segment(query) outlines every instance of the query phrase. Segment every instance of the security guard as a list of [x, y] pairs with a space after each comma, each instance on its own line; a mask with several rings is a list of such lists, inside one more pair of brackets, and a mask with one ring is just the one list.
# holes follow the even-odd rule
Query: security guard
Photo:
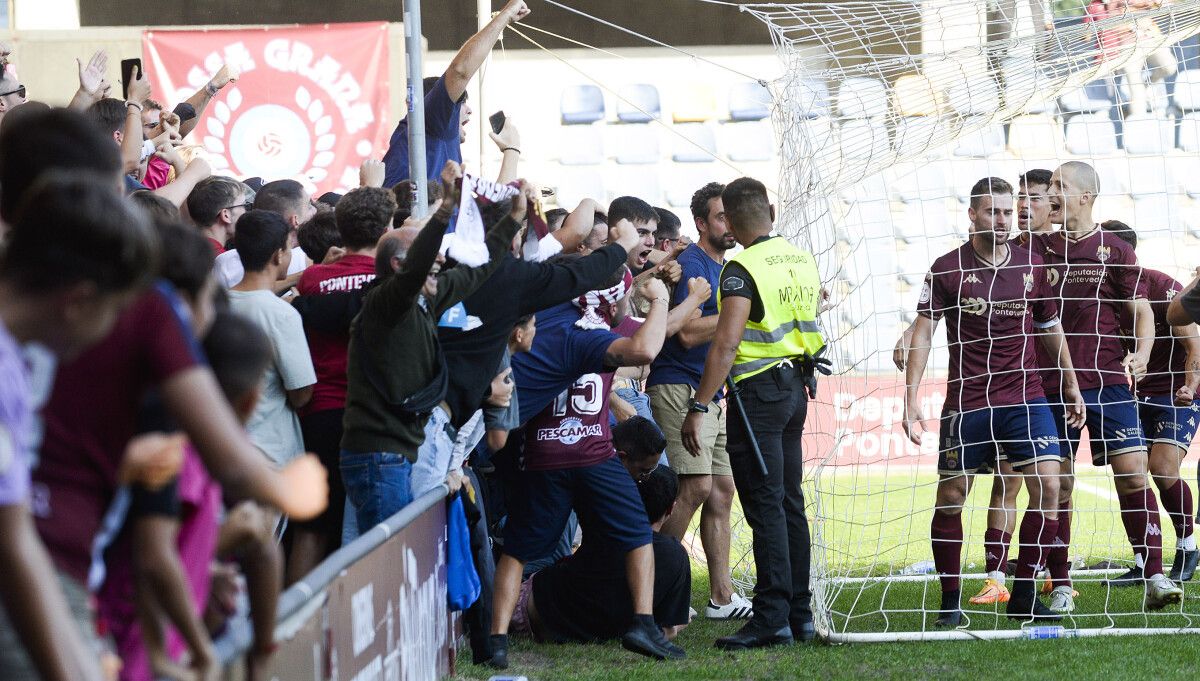
[[[753, 533], [753, 548], [757, 574], [752, 618], [738, 633], [717, 639], [716, 647], [732, 650], [779, 645], [814, 638], [809, 589], [810, 539], [803, 495], [801, 439], [810, 391], [815, 391], [815, 368], [827, 373], [828, 360], [819, 358], [825, 344], [816, 324], [822, 288], [813, 255], [772, 234], [774, 215], [764, 184], [748, 177], [731, 182], [721, 194], [726, 217], [734, 236], [745, 249], [725, 265], [720, 278], [718, 328], [706, 359], [705, 371], [681, 430], [684, 444], [693, 455], [698, 454], [701, 418], [728, 375], [735, 383], [727, 429], [727, 448], [743, 511]], [[755, 452], [755, 439], [762, 458]]]

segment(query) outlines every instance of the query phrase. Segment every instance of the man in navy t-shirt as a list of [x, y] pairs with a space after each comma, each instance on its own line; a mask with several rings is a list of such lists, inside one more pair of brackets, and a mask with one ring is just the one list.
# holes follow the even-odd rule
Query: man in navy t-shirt
[[[696, 511], [703, 505], [705, 509], [701, 516], [701, 535], [708, 538], [704, 548], [708, 563], [711, 595], [705, 614], [709, 619], [742, 619], [752, 615], [752, 606], [748, 600], [733, 591], [729, 568], [729, 520], [734, 488], [728, 454], [725, 449], [725, 411], [716, 401], [711, 405], [703, 426], [702, 450], [699, 456], [689, 455], [680, 438], [681, 426], [702, 374], [710, 342], [715, 334], [718, 312], [715, 294], [701, 308], [702, 316], [691, 320], [677, 333], [665, 341], [663, 350], [651, 367], [647, 388], [654, 417], [666, 436], [668, 461], [681, 480], [676, 509], [663, 525], [663, 533], [682, 540]], [[700, 239], [680, 254], [677, 260], [682, 269], [682, 281], [701, 276], [717, 289], [726, 251], [737, 243], [726, 223], [721, 197], [724, 185], [713, 181], [697, 190], [692, 197], [691, 210]], [[675, 288], [673, 305], [679, 304], [688, 295], [684, 286]]]
[[[467, 85], [486, 59], [505, 27], [528, 16], [530, 12], [525, 0], [509, 0], [506, 6], [480, 31], [469, 39], [460, 49], [442, 76], [425, 78], [423, 83], [426, 133], [426, 173], [429, 180], [437, 178], [448, 160], [462, 163], [460, 146], [465, 137], [465, 127], [469, 122], [472, 111], [465, 103]], [[389, 188], [409, 177], [408, 117], [400, 121], [389, 142], [389, 148], [384, 157], [386, 172], [384, 186]], [[502, 150], [504, 154], [519, 154], [520, 150], [514, 147]]]
[[518, 599], [524, 563], [551, 553], [573, 507], [578, 513], [586, 532], [593, 532], [623, 553], [635, 616], [622, 638], [624, 648], [656, 659], [683, 658], [683, 650], [667, 641], [653, 618], [654, 560], [650, 528], [635, 485], [618, 458], [608, 425], [608, 401], [613, 371], [622, 366], [638, 366], [651, 362], [661, 349], [667, 323], [668, 293], [661, 280], [648, 279], [641, 292], [651, 303], [651, 310], [640, 330], [627, 339], [610, 330], [621, 301], [629, 293], [632, 277], [624, 267], [600, 289], [538, 313], [538, 332], [531, 351], [512, 357], [525, 442], [520, 471], [516, 473], [504, 535], [503, 554], [496, 569], [491, 643], [493, 648], [492, 667], [507, 668], [507, 631]]

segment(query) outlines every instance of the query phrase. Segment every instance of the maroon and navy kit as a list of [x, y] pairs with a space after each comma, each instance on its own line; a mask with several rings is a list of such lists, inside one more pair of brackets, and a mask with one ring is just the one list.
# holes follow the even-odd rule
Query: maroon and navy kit
[[1044, 460], [1059, 460], [1060, 454], [1053, 418], [1046, 404], [1037, 371], [1035, 326], [1045, 328], [1058, 324], [1057, 311], [1040, 259], [1025, 249], [1010, 244], [1006, 261], [993, 265], [978, 256], [970, 242], [934, 261], [921, 294], [917, 313], [935, 321], [946, 318], [950, 360], [947, 395], [940, 422], [939, 472], [948, 475], [973, 472], [992, 462], [1002, 444], [1008, 459], [1018, 468]]
[[614, 376], [613, 372], [582, 375], [570, 388], [559, 395], [552, 404], [527, 423], [522, 466], [526, 470], [548, 470], [581, 467], [599, 463], [615, 456], [609, 423], [609, 397]]
[[[1093, 463], [1104, 465], [1110, 456], [1145, 450], [1145, 444], [1136, 408], [1122, 361], [1127, 353], [1122, 343], [1120, 316], [1128, 302], [1147, 296], [1147, 282], [1131, 245], [1097, 226], [1091, 233], [1080, 238], [1072, 238], [1062, 231], [1035, 235], [1030, 243], [1035, 253], [1042, 255], [1050, 280], [1059, 299], [1064, 332], [1077, 380], [1084, 400]], [[1073, 457], [1082, 433], [1066, 423], [1064, 418], [1056, 417], [1059, 434]], [[1056, 403], [1060, 392], [1058, 371], [1049, 370], [1045, 373], [1056, 377], [1047, 391]], [[1048, 358], [1042, 356], [1043, 366], [1051, 366]]]
[[[1143, 274], [1147, 287], [1147, 295], [1154, 313], [1155, 329], [1155, 341], [1148, 363], [1147, 376], [1136, 384], [1139, 417], [1146, 440], [1174, 444], [1185, 450], [1189, 449], [1197, 431], [1197, 424], [1200, 420], [1200, 409], [1197, 405], [1177, 406], [1174, 401], [1176, 390], [1185, 385], [1187, 350], [1183, 343], [1176, 339], [1166, 319], [1166, 312], [1171, 300], [1184, 289], [1179, 281], [1157, 270], [1145, 269]], [[1133, 319], [1126, 309], [1122, 311], [1121, 324], [1127, 348], [1132, 350], [1133, 334]]]

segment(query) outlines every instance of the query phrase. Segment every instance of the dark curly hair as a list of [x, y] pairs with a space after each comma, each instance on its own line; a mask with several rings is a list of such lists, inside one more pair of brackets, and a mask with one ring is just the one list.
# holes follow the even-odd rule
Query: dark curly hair
[[341, 235], [344, 246], [348, 249], [355, 250], [373, 247], [391, 224], [397, 208], [397, 204], [392, 192], [386, 189], [371, 187], [360, 187], [345, 194], [338, 202], [334, 210], [337, 228]]

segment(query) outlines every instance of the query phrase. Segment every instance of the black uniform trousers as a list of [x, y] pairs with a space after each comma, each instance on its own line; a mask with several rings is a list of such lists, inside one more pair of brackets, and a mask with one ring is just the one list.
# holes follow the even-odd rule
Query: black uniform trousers
[[812, 619], [810, 603], [810, 537], [802, 489], [803, 465], [801, 442], [808, 401], [801, 369], [784, 364], [738, 382], [744, 408], [766, 464], [768, 475], [763, 477], [742, 418], [735, 402], [731, 401], [727, 429], [727, 446], [735, 484], [744, 515], [752, 531], [754, 556], [757, 575], [752, 626], [771, 633], [789, 625], [795, 629]]

